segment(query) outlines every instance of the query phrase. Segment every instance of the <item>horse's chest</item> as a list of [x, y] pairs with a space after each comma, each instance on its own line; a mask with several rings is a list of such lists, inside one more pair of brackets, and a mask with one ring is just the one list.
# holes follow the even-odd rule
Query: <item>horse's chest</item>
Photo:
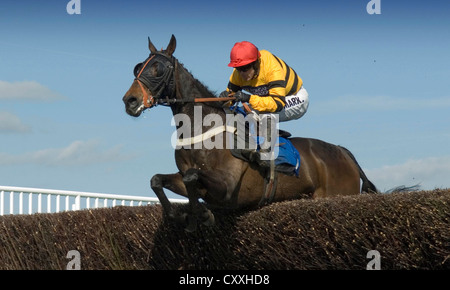
[[180, 171], [184, 172], [189, 169], [194, 168], [200, 170], [210, 170], [216, 164], [217, 158], [215, 158], [203, 150], [177, 150], [176, 154], [175, 154], [177, 166]]

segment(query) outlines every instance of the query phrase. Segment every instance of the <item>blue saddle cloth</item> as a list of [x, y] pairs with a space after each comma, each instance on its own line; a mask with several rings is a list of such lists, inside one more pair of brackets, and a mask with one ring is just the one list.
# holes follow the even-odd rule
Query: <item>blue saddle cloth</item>
[[275, 160], [275, 170], [282, 172], [289, 175], [294, 174], [298, 177], [301, 160], [300, 155], [297, 149], [293, 146], [292, 142], [288, 139], [283, 137], [278, 137], [278, 143], [274, 146], [278, 146], [279, 149], [278, 156]]
[[[298, 176], [301, 163], [301, 158], [298, 150], [294, 147], [292, 143], [289, 139], [284, 137], [278, 136], [278, 141], [275, 145], [278, 151], [278, 155], [275, 161], [275, 170], [282, 173], [289, 175], [294, 175]], [[240, 107], [236, 106], [230, 108], [236, 113], [246, 116], [246, 112]], [[259, 146], [262, 142], [259, 137], [256, 137], [256, 142], [258, 145], [257, 151], [261, 150]], [[251, 133], [254, 133], [254, 128], [250, 128]]]

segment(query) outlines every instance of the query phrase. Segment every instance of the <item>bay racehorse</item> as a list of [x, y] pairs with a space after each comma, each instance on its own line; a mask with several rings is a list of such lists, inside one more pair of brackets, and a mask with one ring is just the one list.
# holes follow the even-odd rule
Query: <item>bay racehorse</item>
[[[198, 221], [208, 224], [214, 223], [214, 216], [198, 199], [203, 199], [210, 207], [233, 208], [254, 208], [261, 204], [262, 196], [265, 191], [266, 176], [258, 166], [234, 157], [228, 149], [206, 149], [203, 145], [199, 148], [179, 148], [174, 151], [178, 172], [171, 174], [156, 174], [151, 179], [151, 187], [161, 202], [165, 214], [172, 218], [182, 216], [187, 223], [186, 230], [195, 230]], [[158, 51], [148, 38], [150, 55], [144, 62], [137, 64], [134, 70], [135, 79], [123, 98], [126, 112], [133, 117], [138, 117], [144, 110], [161, 105], [170, 106], [174, 116], [182, 113], [194, 122], [194, 112], [200, 108], [203, 115], [216, 114], [225, 122], [226, 114], [223, 106], [228, 100], [220, 99], [189, 72], [173, 55], [176, 48], [176, 40], [173, 34], [170, 42], [165, 50]], [[320, 140], [307, 138], [289, 138], [301, 155], [301, 163], [298, 176], [279, 175], [270, 201], [278, 201], [308, 197], [317, 198], [377, 192], [376, 188], [368, 179], [350, 151], [344, 148]], [[168, 189], [189, 199], [189, 213], [176, 216], [165, 193], [164, 188]], [[192, 129], [193, 136], [207, 132], [213, 127], [204, 125]], [[227, 132], [223, 130], [215, 134], [215, 138]], [[360, 179], [362, 179], [362, 188], [360, 188]], [[182, 124], [176, 126], [178, 131]]]

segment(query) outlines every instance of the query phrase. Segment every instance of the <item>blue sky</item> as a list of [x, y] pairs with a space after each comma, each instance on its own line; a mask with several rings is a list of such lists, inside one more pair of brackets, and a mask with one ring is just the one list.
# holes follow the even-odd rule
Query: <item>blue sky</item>
[[301, 120], [281, 124], [281, 128], [300, 136], [316, 138], [346, 147], [353, 152], [369, 177], [382, 191], [395, 186], [420, 183], [424, 189], [450, 188], [450, 81], [450, 1], [395, 1], [381, 0], [381, 15], [369, 15], [366, 10], [368, 0], [312, 1], [111, 1], [81, 0], [81, 15], [69, 15], [66, 10], [68, 0], [30, 1], [1, 1], [0, 15], [0, 185], [35, 187], [152, 196], [149, 181], [154, 174], [176, 172], [170, 139], [175, 128], [170, 125], [172, 115], [168, 108], [160, 107], [147, 111], [138, 120], [126, 115], [121, 99], [133, 80], [132, 69], [148, 56], [147, 35], [158, 48], [167, 46], [171, 34], [175, 35], [178, 43], [175, 55], [196, 77], [214, 91], [220, 92], [226, 87], [231, 70], [227, 65], [231, 48], [236, 41], [248, 40], [282, 58], [301, 76], [310, 95], [310, 108]]

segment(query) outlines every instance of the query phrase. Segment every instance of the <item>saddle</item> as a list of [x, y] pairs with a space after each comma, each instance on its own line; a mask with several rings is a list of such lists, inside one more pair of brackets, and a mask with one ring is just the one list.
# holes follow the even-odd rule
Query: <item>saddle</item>
[[[274, 165], [275, 171], [288, 175], [293, 176], [298, 176], [298, 173], [300, 165], [300, 156], [297, 150], [286, 136], [292, 136], [288, 131], [279, 130], [279, 138], [277, 144], [274, 146], [278, 146], [279, 151], [278, 156], [274, 161]], [[266, 170], [270, 169], [270, 160], [262, 160], [261, 155], [262, 151], [257, 149], [230, 149], [231, 153], [234, 157], [258, 166], [261, 170]]]

